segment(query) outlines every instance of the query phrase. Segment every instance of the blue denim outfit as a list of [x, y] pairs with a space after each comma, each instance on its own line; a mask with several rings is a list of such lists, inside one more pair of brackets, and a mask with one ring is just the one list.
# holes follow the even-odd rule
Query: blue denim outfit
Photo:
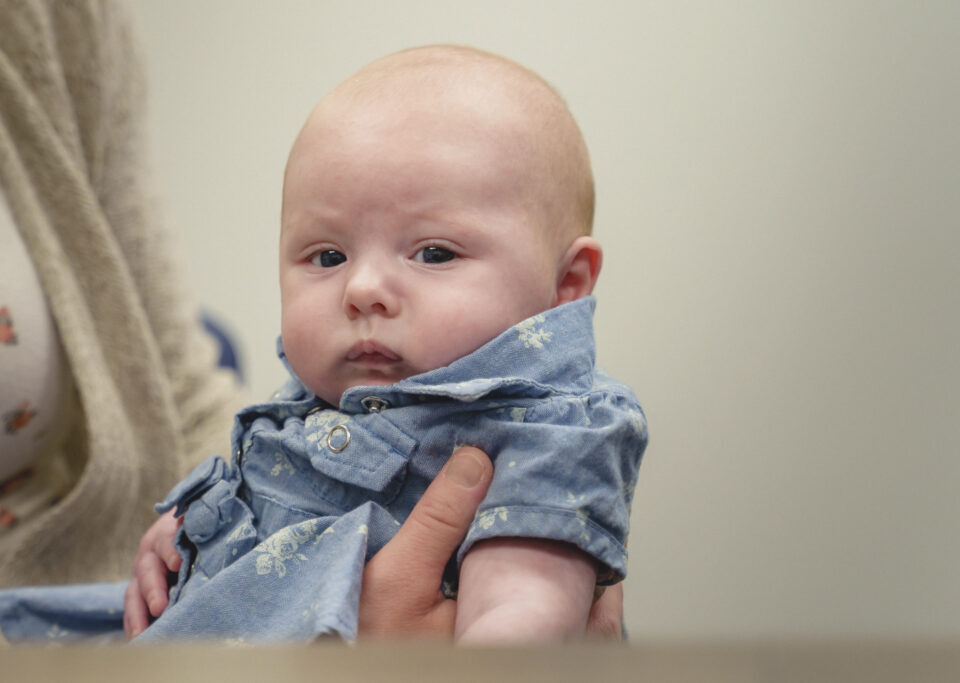
[[444, 592], [455, 594], [458, 563], [473, 544], [482, 539], [507, 536], [553, 539], [573, 543], [598, 560], [603, 569], [597, 582], [611, 584], [625, 576], [629, 508], [647, 435], [645, 417], [632, 391], [594, 367], [593, 297], [563, 305], [521, 322], [471, 354], [446, 367], [411, 377], [389, 386], [353, 387], [343, 394], [338, 410], [331, 409], [293, 377], [270, 403], [252, 406], [238, 413], [233, 431], [234, 462], [211, 457], [173, 490], [157, 511], [176, 510], [185, 517], [177, 540], [184, 562], [167, 611], [138, 640], [226, 638], [254, 641], [307, 640], [323, 634], [355, 640], [363, 564], [390, 539], [450, 455], [460, 445], [477, 445], [495, 460], [492, 484], [464, 541], [445, 574]]

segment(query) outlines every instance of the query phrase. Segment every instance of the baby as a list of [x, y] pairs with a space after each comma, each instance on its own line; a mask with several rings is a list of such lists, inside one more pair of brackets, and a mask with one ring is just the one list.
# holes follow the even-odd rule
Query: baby
[[645, 419], [631, 391], [594, 368], [591, 293], [601, 268], [601, 247], [592, 236], [593, 185], [588, 153], [577, 125], [560, 97], [537, 75], [506, 59], [468, 48], [438, 46], [409, 50], [375, 61], [332, 91], [313, 109], [292, 148], [284, 177], [279, 266], [282, 303], [281, 355], [294, 377], [270, 402], [245, 409], [236, 417], [233, 464], [214, 457], [177, 486], [160, 508], [185, 515], [177, 543], [185, 560], [168, 609], [139, 639], [194, 637], [288, 639], [330, 634], [356, 638], [357, 602], [364, 562], [384, 545], [456, 446], [478, 445], [495, 459], [495, 476], [473, 526], [448, 571], [444, 591], [457, 594], [456, 638], [462, 642], [520, 642], [582, 635], [596, 587], [624, 577], [629, 506], [646, 437]]

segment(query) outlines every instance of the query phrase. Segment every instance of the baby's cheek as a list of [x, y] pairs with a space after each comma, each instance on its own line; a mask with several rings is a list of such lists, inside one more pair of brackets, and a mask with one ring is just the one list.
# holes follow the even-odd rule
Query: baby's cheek
[[294, 330], [282, 335], [285, 356], [292, 372], [308, 389], [318, 396], [328, 401], [327, 394], [334, 390], [322, 381], [328, 375], [324, 368], [323, 360], [325, 356], [323, 350], [316, 342], [316, 335], [307, 335], [297, 334]]
[[459, 315], [448, 316], [433, 326], [431, 331], [421, 336], [421, 347], [426, 355], [422, 360], [425, 366], [431, 369], [448, 365], [458, 359], [469, 354], [493, 339], [511, 325], [498, 316], [494, 316], [483, 310], [478, 310], [476, 316], [469, 312]]

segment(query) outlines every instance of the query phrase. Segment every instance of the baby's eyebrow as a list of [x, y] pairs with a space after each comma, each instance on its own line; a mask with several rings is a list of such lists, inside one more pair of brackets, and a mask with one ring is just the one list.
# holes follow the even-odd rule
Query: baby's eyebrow
[[431, 207], [411, 214], [416, 218], [426, 223], [438, 226], [438, 228], [466, 233], [475, 232], [478, 219], [471, 218], [472, 212], [455, 207], [445, 207], [439, 208]]
[[285, 233], [304, 231], [316, 232], [321, 231], [332, 236], [348, 232], [350, 227], [336, 212], [328, 211], [320, 211], [309, 208], [300, 208], [287, 211], [281, 216], [281, 236]]

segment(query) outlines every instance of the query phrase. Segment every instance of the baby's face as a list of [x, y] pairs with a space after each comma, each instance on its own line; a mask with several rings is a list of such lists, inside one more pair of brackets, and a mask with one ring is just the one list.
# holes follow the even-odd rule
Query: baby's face
[[342, 393], [351, 386], [388, 384], [445, 365], [483, 345], [510, 326], [553, 305], [564, 247], [544, 223], [541, 197], [524, 162], [522, 129], [489, 98], [463, 107], [427, 101], [338, 102], [316, 109], [293, 147], [285, 178], [280, 255], [283, 342], [289, 363], [300, 380], [320, 398], [336, 406]]

